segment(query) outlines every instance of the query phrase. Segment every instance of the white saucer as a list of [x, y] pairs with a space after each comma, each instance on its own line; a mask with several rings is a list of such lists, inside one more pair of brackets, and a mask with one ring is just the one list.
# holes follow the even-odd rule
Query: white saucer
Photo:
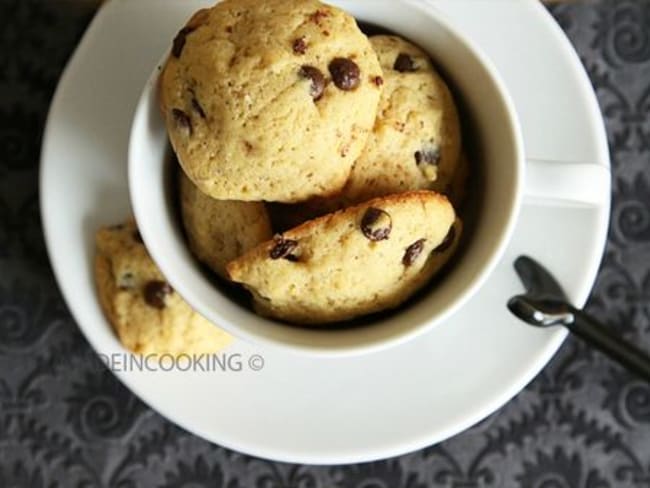
[[[244, 362], [255, 353], [264, 356], [264, 369], [256, 372], [246, 365], [241, 372], [115, 372], [136, 395], [172, 421], [205, 438], [232, 449], [275, 460], [318, 464], [359, 462], [402, 454], [438, 442], [463, 430], [495, 411], [526, 385], [550, 359], [566, 336], [562, 330], [535, 330], [515, 320], [504, 307], [508, 297], [522, 290], [510, 263], [522, 252], [540, 259], [556, 275], [575, 304], [584, 305], [593, 284], [604, 247], [609, 217], [610, 195], [606, 193], [600, 205], [591, 207], [539, 206], [531, 201], [524, 207], [514, 239], [498, 269], [485, 286], [457, 316], [416, 340], [390, 350], [357, 358], [311, 359], [256, 349], [239, 341], [228, 352], [241, 354]], [[51, 109], [43, 145], [41, 176], [41, 206], [48, 247], [55, 273], [69, 307], [92, 346], [104, 355], [123, 352], [98, 306], [92, 277], [93, 237], [98, 226], [120, 222], [130, 213], [127, 184], [127, 140], [134, 106], [150, 72], [183, 20], [205, 2], [185, 0], [112, 0], [96, 16], [62, 78]], [[536, 0], [428, 0], [433, 8], [440, 8], [484, 48], [500, 70], [517, 104], [530, 159], [609, 165], [606, 139], [596, 100], [580, 62], [560, 30]]]

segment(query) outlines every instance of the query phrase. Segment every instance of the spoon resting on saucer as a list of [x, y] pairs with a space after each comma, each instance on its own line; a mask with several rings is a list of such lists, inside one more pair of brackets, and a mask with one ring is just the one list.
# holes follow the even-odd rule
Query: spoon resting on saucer
[[611, 331], [610, 329], [582, 310], [578, 309], [570, 304], [562, 288], [549, 271], [530, 257], [521, 256], [514, 263], [515, 269], [526, 289], [526, 293], [512, 297], [507, 304], [510, 311], [516, 316], [530, 325], [542, 328], [557, 326], [563, 326], [580, 338], [629, 370], [650, 382], [650, 355]]

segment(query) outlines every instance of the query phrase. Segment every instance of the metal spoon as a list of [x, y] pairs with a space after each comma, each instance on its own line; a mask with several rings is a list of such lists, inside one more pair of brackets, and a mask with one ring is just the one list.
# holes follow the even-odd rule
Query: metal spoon
[[526, 293], [509, 299], [507, 306], [514, 315], [531, 325], [544, 328], [559, 325], [565, 326], [573, 333], [632, 372], [650, 382], [650, 355], [615, 334], [611, 330], [583, 311], [570, 305], [562, 288], [552, 275], [539, 263], [527, 256], [521, 256], [514, 262], [514, 267], [526, 289]]

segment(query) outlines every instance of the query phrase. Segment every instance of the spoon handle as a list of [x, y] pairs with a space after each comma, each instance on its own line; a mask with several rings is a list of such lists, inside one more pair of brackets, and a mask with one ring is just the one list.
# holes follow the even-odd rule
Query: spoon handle
[[571, 306], [574, 320], [569, 323], [565, 324], [570, 331], [592, 345], [599, 350], [624, 366], [630, 371], [637, 374], [642, 377], [647, 381], [650, 381], [650, 356], [645, 352], [610, 331], [609, 328], [600, 323], [584, 312]]

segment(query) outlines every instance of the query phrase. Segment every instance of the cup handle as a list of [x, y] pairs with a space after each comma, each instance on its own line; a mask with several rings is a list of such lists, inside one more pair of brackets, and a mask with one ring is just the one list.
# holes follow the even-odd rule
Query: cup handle
[[528, 159], [526, 165], [526, 177], [525, 198], [526, 202], [544, 205], [600, 206], [608, 198], [611, 191], [611, 174], [608, 168], [599, 164], [562, 162]]

